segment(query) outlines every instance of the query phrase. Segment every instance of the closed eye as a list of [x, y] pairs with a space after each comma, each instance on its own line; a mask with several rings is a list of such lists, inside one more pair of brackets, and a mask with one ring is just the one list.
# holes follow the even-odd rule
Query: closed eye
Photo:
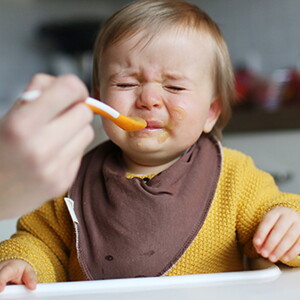
[[166, 86], [166, 88], [173, 91], [178, 91], [176, 92], [187, 90], [185, 88], [178, 86]]
[[130, 83], [120, 83], [115, 85], [120, 88], [130, 88], [138, 86], [136, 85], [138, 84]]

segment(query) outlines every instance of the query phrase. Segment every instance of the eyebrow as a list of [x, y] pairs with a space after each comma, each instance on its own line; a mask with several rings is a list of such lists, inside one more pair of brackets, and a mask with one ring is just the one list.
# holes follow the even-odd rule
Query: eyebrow
[[112, 74], [109, 76], [109, 80], [111, 80], [117, 77], [118, 76], [132, 77], [137, 76], [137, 72], [133, 71], [134, 72], [125, 72], [119, 71], [121, 72], [116, 72]]
[[[163, 76], [167, 79], [174, 80], [185, 80], [192, 81], [192, 79], [186, 76], [179, 72], [173, 71], [166, 71], [168, 72], [164, 72]], [[112, 80], [119, 76], [130, 77], [138, 77], [138, 72], [134, 71], [129, 72], [125, 72], [119, 71], [121, 72], [116, 72], [112, 74], [109, 76], [109, 80]]]
[[182, 74], [178, 72], [165, 72], [164, 75], [166, 78], [174, 80], [186, 79], [190, 79], [189, 78]]

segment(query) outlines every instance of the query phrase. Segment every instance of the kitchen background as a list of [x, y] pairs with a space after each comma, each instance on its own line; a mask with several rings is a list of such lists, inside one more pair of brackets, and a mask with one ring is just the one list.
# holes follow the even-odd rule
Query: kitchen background
[[[300, 0], [238, 0], [192, 0], [210, 14], [219, 25], [227, 42], [236, 72], [237, 86], [240, 96], [234, 107], [233, 117], [224, 136], [224, 144], [242, 151], [252, 156], [259, 167], [272, 173], [283, 191], [300, 193], [300, 165], [299, 161], [300, 145], [300, 33]], [[4, 114], [15, 100], [33, 74], [37, 72], [46, 72], [56, 74], [74, 72], [89, 84], [91, 57], [91, 44], [98, 27], [105, 18], [130, 1], [122, 0], [0, 0], [0, 116]], [[0, 240], [7, 237], [13, 230], [15, 219], [0, 223]], [[101, 125], [97, 119], [98, 136], [100, 140], [105, 138], [101, 130]]]
[[[87, 79], [88, 51], [84, 51], [91, 47], [90, 41], [99, 23], [120, 7], [129, 2], [128, 0], [62, 0], [0, 0], [0, 113], [3, 114], [33, 74], [37, 72], [48, 72], [61, 73], [69, 71], [77, 72]], [[234, 66], [237, 70], [237, 77], [240, 83], [238, 87], [243, 96], [255, 97], [256, 105], [271, 110], [277, 107], [279, 99], [275, 99], [271, 87], [273, 83], [281, 84], [290, 76], [298, 77], [294, 74], [288, 74], [286, 68], [296, 69], [300, 68], [300, 40], [299, 36], [300, 20], [300, 1], [296, 0], [281, 1], [277, 0], [241, 0], [237, 1], [233, 0], [222, 1], [214, 0], [193, 0], [212, 16], [220, 26], [228, 44]], [[252, 86], [252, 95], [247, 95]], [[65, 40], [70, 40], [68, 46]]]

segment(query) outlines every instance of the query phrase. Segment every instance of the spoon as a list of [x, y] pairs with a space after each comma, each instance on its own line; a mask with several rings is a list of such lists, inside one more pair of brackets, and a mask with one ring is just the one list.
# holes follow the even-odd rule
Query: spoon
[[127, 131], [135, 131], [140, 130], [146, 127], [147, 126], [147, 122], [143, 119], [139, 117], [128, 117], [121, 114], [117, 111], [111, 107], [106, 104], [91, 97], [88, 97], [85, 102], [92, 110], [93, 112], [109, 119], [115, 123], [118, 126], [123, 129]]
[[[143, 129], [147, 126], [147, 122], [143, 119], [139, 117], [128, 117], [121, 114], [117, 111], [108, 105], [102, 102], [91, 97], [88, 97], [85, 101], [85, 103], [93, 112], [109, 119], [115, 123], [118, 126], [124, 130], [129, 131], [135, 131]], [[33, 101], [41, 95], [41, 91], [37, 90], [32, 90], [23, 93], [19, 98], [26, 101]]]

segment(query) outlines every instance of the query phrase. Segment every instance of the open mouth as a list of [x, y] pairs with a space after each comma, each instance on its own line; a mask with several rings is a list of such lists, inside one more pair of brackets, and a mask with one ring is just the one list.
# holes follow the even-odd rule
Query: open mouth
[[156, 130], [164, 128], [164, 125], [162, 121], [154, 120], [148, 120], [146, 121], [147, 123], [147, 127], [146, 125], [145, 129], [150, 130]]

